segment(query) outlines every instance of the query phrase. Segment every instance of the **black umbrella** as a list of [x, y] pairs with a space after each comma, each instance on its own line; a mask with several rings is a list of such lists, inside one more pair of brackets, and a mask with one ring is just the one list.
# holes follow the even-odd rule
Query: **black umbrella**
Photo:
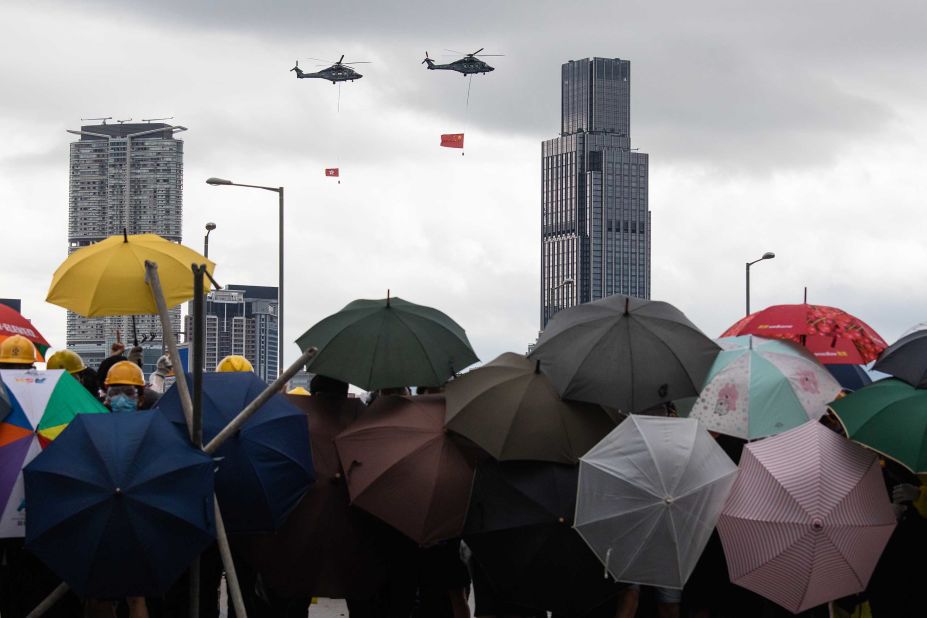
[[828, 371], [837, 381], [842, 388], [846, 390], [855, 391], [873, 382], [866, 370], [861, 365], [843, 364], [829, 364], [824, 366]]
[[571, 617], [584, 615], [612, 599], [621, 588], [611, 579], [606, 579], [602, 565], [572, 526], [577, 490], [578, 470], [576, 466], [542, 462], [498, 462], [488, 459], [478, 466], [473, 488], [464, 537], [476, 560], [499, 595], [511, 602]]
[[547, 326], [530, 358], [541, 361], [540, 368], [551, 380], [563, 398], [596, 403], [629, 412], [640, 411], [661, 403], [698, 394], [720, 347], [705, 335], [680, 311], [668, 303], [615, 295], [601, 300], [576, 306], [557, 313]]
[[927, 330], [917, 330], [903, 337], [884, 350], [871, 369], [889, 374], [906, 382], [918, 388], [927, 388]]

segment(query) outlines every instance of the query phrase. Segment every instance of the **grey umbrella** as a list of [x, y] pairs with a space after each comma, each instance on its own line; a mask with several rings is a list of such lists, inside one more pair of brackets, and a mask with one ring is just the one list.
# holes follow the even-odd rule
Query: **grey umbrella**
[[530, 358], [540, 361], [540, 368], [549, 378], [563, 398], [596, 403], [629, 412], [640, 411], [661, 403], [698, 394], [720, 347], [697, 328], [683, 313], [668, 303], [617, 295], [561, 311], [549, 322]]
[[903, 337], [884, 350], [871, 369], [889, 374], [919, 388], [927, 388], [927, 330], [916, 330]]

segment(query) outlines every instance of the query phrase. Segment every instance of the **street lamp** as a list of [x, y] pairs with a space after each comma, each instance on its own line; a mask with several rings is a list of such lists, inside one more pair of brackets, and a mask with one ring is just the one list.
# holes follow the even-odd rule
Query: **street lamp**
[[771, 252], [765, 252], [762, 257], [751, 262], [746, 262], [746, 315], [750, 316], [750, 269], [751, 265], [761, 261], [775, 258], [775, 253]]
[[226, 185], [261, 189], [278, 193], [279, 213], [279, 238], [278, 245], [279, 249], [278, 260], [278, 368], [277, 376], [283, 371], [284, 323], [284, 188], [235, 183], [226, 179], [211, 177], [206, 180], [207, 184], [214, 186]]
[[558, 284], [550, 287], [547, 290], [547, 303], [546, 312], [548, 321], [552, 317], [550, 313], [552, 306], [552, 293], [568, 285], [574, 285], [576, 281], [571, 277], [567, 277]]
[[216, 229], [217, 225], [213, 222], [207, 222], [205, 226], [206, 232], [204, 239], [204, 257], [208, 257], [209, 235], [210, 232]]

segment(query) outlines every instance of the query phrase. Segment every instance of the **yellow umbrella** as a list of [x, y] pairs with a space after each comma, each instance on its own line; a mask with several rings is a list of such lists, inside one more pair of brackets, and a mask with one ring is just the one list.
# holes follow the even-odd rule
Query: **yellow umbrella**
[[310, 392], [302, 386], [298, 386], [288, 391], [287, 390], [287, 394], [294, 395], [306, 396], [310, 396]]
[[213, 273], [214, 263], [191, 249], [153, 234], [125, 235], [112, 236], [102, 241], [75, 251], [55, 271], [46, 301], [87, 317], [123, 315], [157, 314], [158, 310], [151, 290], [146, 282], [145, 260], [156, 262], [167, 306], [173, 307], [194, 297], [192, 265], [206, 263], [209, 275]]

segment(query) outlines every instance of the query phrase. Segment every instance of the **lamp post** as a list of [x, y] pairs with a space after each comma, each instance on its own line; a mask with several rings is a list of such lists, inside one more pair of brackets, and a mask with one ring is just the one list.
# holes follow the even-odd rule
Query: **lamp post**
[[572, 277], [567, 277], [558, 284], [547, 289], [547, 306], [546, 310], [547, 314], [546, 316], [548, 321], [553, 316], [549, 314], [552, 307], [552, 293], [568, 285], [573, 285], [576, 283]]
[[214, 186], [226, 185], [261, 189], [278, 193], [279, 214], [278, 267], [278, 368], [277, 376], [283, 369], [284, 323], [284, 188], [234, 183], [226, 179], [211, 177], [206, 180], [207, 184]]
[[205, 226], [206, 232], [204, 239], [204, 257], [208, 258], [209, 236], [210, 232], [216, 229], [217, 225], [213, 222], [207, 222]]
[[750, 266], [761, 261], [775, 258], [775, 254], [772, 252], [765, 252], [762, 257], [756, 260], [746, 263], [746, 315], [750, 316]]

